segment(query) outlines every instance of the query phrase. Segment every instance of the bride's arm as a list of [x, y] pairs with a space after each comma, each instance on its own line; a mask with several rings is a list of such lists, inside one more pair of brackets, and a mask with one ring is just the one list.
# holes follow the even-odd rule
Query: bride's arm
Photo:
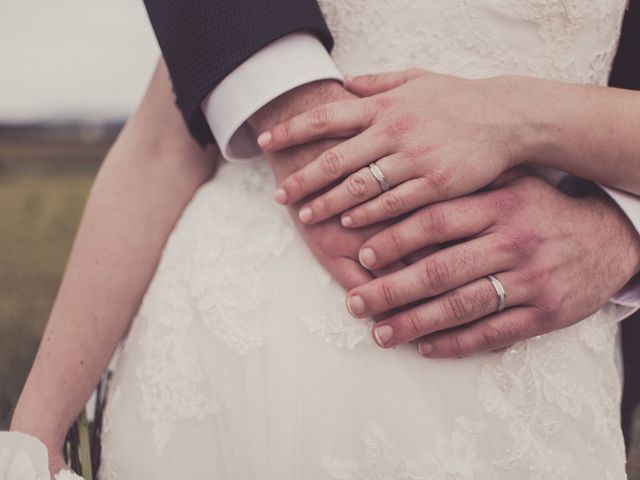
[[526, 100], [528, 113], [527, 118], [533, 134], [527, 155], [531, 163], [550, 167], [640, 196], [640, 97], [640, 92], [636, 91], [588, 85], [576, 85], [522, 77], [506, 78], [502, 82], [512, 82]]
[[[282, 182], [275, 196], [282, 203], [292, 204], [342, 178], [344, 182], [300, 207], [303, 221], [314, 224], [343, 211], [345, 226], [360, 227], [397, 216], [425, 205], [467, 194], [486, 186], [506, 170], [522, 163], [547, 166], [635, 194], [640, 195], [640, 135], [640, 92], [595, 86], [575, 85], [523, 77], [498, 77], [480, 80], [470, 80], [413, 69], [401, 72], [358, 77], [347, 82], [348, 89], [365, 98], [338, 102], [310, 110], [262, 134], [258, 140], [265, 150], [272, 151], [324, 137], [348, 137], [346, 141], [332, 148]], [[365, 167], [375, 161], [393, 188], [380, 196], [380, 186]]]
[[49, 449], [52, 474], [62, 468], [61, 448], [66, 432], [89, 397], [136, 312], [153, 274], [168, 236], [196, 189], [211, 176], [218, 155], [214, 148], [204, 151], [191, 139], [175, 106], [169, 78], [164, 63], [160, 62], [139, 108], [126, 124], [104, 161], [90, 193], [65, 273], [36, 357], [12, 419], [11, 429], [28, 433], [40, 438]]

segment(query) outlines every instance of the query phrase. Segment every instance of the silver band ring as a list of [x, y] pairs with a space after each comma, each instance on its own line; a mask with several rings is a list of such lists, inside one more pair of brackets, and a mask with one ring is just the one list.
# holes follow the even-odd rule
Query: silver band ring
[[374, 177], [378, 183], [382, 190], [384, 192], [388, 191], [391, 187], [389, 183], [384, 175], [376, 163], [371, 163], [368, 167]]
[[506, 293], [503, 284], [497, 279], [495, 275], [491, 274], [486, 277], [490, 282], [494, 288], [496, 292], [498, 300], [498, 306], [496, 312], [500, 312], [504, 310], [506, 306]]

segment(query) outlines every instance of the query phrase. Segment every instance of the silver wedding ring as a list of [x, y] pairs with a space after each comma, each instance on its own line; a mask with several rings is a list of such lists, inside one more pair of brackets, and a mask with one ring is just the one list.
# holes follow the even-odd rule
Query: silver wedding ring
[[491, 274], [486, 277], [490, 282], [494, 288], [496, 292], [498, 301], [498, 306], [496, 312], [500, 312], [504, 310], [506, 306], [506, 293], [503, 284], [497, 279], [495, 275]]
[[382, 190], [384, 192], [388, 191], [391, 187], [389, 183], [384, 175], [376, 163], [371, 163], [368, 167], [374, 177], [378, 183]]

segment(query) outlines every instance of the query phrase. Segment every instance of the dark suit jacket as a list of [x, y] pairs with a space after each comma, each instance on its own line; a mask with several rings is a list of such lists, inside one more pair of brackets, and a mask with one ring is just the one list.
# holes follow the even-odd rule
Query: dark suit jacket
[[[640, 0], [631, 0], [624, 22], [619, 47], [610, 78], [610, 86], [640, 90]], [[622, 325], [623, 352], [625, 369], [624, 388], [622, 408], [622, 419], [626, 443], [628, 447], [631, 440], [631, 427], [633, 410], [640, 404], [640, 313], [624, 321]]]
[[[211, 143], [213, 139], [200, 108], [201, 101], [223, 79], [251, 55], [278, 38], [295, 31], [307, 31], [315, 33], [329, 51], [334, 43], [316, 0], [145, 0], [147, 10], [169, 70], [175, 90], [177, 103], [193, 136], [202, 144]], [[620, 47], [611, 77], [611, 85], [640, 90], [640, 0], [631, 0], [625, 21]], [[629, 425], [631, 409], [640, 399], [640, 317], [623, 322], [623, 330], [626, 380], [623, 414], [625, 427]]]
[[307, 31], [316, 35], [329, 51], [333, 45], [333, 40], [316, 0], [145, 0], [145, 4], [173, 83], [177, 102], [191, 133], [201, 144], [212, 143], [213, 138], [200, 107], [202, 101], [218, 83], [254, 53], [281, 37], [297, 31]]

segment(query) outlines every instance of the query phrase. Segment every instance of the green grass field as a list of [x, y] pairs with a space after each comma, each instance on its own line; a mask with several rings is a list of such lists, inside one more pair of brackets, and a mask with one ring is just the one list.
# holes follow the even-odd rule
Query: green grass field
[[111, 142], [111, 137], [85, 143], [75, 138], [33, 138], [5, 134], [0, 137], [0, 430], [8, 428], [10, 416], [31, 364], [63, 271], [82, 209], [96, 171]]
[[[31, 365], [62, 274], [87, 194], [101, 161], [113, 140], [113, 132], [101, 136], [69, 134], [59, 135], [5, 132], [0, 127], [0, 430], [8, 428], [12, 412]], [[631, 460], [640, 472], [640, 444]], [[640, 480], [640, 473], [630, 474], [630, 480]], [[640, 433], [640, 416], [637, 422]]]

